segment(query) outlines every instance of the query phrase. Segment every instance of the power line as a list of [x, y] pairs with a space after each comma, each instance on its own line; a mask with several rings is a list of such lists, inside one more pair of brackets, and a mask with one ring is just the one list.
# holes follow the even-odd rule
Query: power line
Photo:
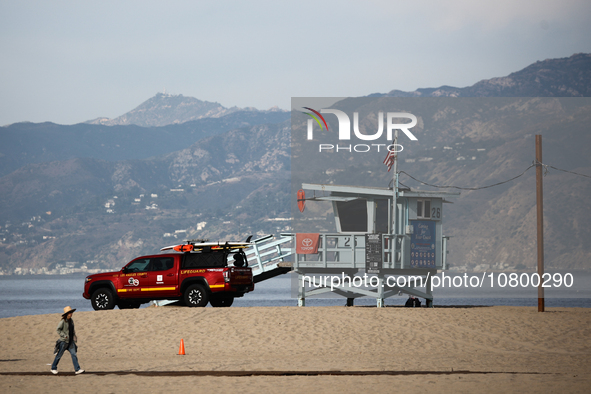
[[[404, 171], [399, 171], [398, 174], [404, 174], [416, 181], [422, 184], [433, 187], [438, 188], [453, 188], [461, 190], [477, 190], [489, 188], [503, 184], [514, 180], [522, 176], [530, 169], [538, 164], [544, 166], [547, 174], [549, 168], [559, 171], [576, 175], [588, 178], [591, 178], [591, 176], [567, 170], [562, 169], [546, 164], [540, 162], [536, 163], [535, 160], [530, 166], [526, 168], [523, 172], [516, 176], [504, 181], [489, 185], [485, 186], [477, 187], [462, 187], [450, 185], [437, 185], [431, 184], [427, 182], [422, 181], [416, 178]], [[398, 183], [405, 187], [410, 187], [400, 182]]]
[[493, 184], [485, 186], [479, 187], [465, 187], [453, 186], [435, 185], [419, 180], [411, 175], [404, 171], [400, 171], [399, 174], [403, 173], [412, 179], [416, 181], [425, 185], [437, 188], [453, 188], [463, 190], [477, 190], [484, 189], [500, 185], [509, 182], [518, 178], [522, 176], [530, 169], [536, 165], [532, 164], [523, 171], [523, 172], [516, 176], [507, 180]]
[[544, 164], [545, 163], [539, 163], [542, 165], [548, 168], [551, 168], [560, 171], [576, 175], [588, 178], [591, 178], [591, 176], [583, 174], [558, 168], [557, 168], [553, 166]]

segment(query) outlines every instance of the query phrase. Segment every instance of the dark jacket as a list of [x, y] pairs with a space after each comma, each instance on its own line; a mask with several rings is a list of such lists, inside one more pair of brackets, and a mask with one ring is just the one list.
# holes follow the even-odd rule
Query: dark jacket
[[72, 340], [70, 340], [70, 325], [74, 326], [74, 322], [71, 318], [69, 322], [67, 320], [63, 319], [61, 319], [57, 327], [57, 332], [60, 337], [59, 341], [67, 342], [69, 343], [74, 342], [75, 343], [77, 339], [74, 331]]

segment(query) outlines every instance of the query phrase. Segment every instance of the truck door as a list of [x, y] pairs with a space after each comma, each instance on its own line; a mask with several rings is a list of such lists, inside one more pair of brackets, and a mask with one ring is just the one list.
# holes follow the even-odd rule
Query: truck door
[[148, 274], [147, 275], [150, 260], [145, 258], [142, 258], [131, 261], [125, 268], [127, 272], [120, 274], [120, 283], [117, 291], [120, 298], [139, 298], [143, 297], [142, 288], [146, 286], [147, 282]]
[[154, 257], [150, 258], [150, 263], [148, 268], [146, 282], [145, 286], [142, 286], [142, 296], [146, 294], [153, 297], [158, 298], [177, 295], [178, 291], [178, 261], [175, 265], [175, 260], [178, 260], [178, 257], [172, 256], [164, 256], [160, 257]]

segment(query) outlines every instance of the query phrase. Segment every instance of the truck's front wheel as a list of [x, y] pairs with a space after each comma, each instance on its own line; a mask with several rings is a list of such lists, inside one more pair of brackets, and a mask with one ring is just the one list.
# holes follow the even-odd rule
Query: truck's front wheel
[[106, 310], [113, 309], [115, 305], [115, 299], [112, 293], [109, 289], [105, 288], [100, 288], [93, 293], [91, 297], [91, 303], [94, 310]]
[[202, 307], [206, 306], [209, 300], [209, 295], [206, 289], [203, 285], [199, 284], [194, 284], [189, 286], [186, 290], [184, 294], [184, 300], [186, 305], [190, 307]]

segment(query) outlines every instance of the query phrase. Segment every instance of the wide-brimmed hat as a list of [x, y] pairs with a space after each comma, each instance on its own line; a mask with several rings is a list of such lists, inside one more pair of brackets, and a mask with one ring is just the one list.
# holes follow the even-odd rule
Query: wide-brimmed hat
[[72, 313], [76, 311], [76, 309], [72, 309], [70, 306], [66, 306], [64, 309], [64, 313], [61, 315], [64, 316], [68, 314], [68, 313]]

